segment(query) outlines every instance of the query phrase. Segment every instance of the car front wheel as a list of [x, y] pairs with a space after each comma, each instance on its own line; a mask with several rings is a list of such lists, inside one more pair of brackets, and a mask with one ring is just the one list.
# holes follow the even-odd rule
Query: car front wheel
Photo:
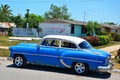
[[15, 56], [13, 60], [14, 65], [17, 67], [23, 67], [26, 63], [26, 61], [24, 57], [19, 55], [17, 56]]
[[86, 74], [88, 71], [88, 66], [86, 64], [79, 62], [75, 63], [73, 66], [73, 70], [78, 74]]

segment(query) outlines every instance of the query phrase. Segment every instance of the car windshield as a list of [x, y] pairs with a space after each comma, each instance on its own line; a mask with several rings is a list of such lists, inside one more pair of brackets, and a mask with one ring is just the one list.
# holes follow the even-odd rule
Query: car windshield
[[92, 46], [86, 41], [84, 41], [80, 43], [79, 46], [80, 48], [85, 49], [92, 48]]

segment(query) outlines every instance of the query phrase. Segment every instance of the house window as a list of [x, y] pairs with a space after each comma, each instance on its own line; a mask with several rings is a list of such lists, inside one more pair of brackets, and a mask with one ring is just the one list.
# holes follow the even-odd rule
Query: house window
[[82, 26], [82, 34], [85, 34], [87, 31], [85, 26]]
[[74, 34], [74, 24], [71, 24], [71, 34]]

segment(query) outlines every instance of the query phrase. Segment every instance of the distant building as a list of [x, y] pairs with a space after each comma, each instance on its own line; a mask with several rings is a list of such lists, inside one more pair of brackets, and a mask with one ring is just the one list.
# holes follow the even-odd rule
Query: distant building
[[3, 36], [8, 35], [8, 29], [15, 27], [16, 27], [15, 23], [4, 22], [0, 22], [0, 36]]
[[[58, 19], [51, 19], [47, 20], [41, 23], [39, 23], [39, 27], [41, 31], [40, 31], [39, 35], [41, 36], [39, 37], [43, 37], [47, 35], [64, 35], [75, 36], [80, 37], [87, 36], [87, 32], [86, 28], [87, 22], [77, 21], [64, 20]], [[114, 32], [119, 33], [120, 35], [120, 26], [112, 25], [105, 24], [101, 24], [100, 26], [100, 30], [103, 30], [107, 32], [107, 33]], [[97, 35], [95, 33], [92, 35]]]
[[108, 33], [112, 32], [116, 32], [116, 33], [120, 34], [120, 26], [112, 25], [105, 24], [101, 24], [101, 30], [103, 30], [107, 32]]
[[77, 21], [62, 20], [60, 19], [49, 19], [51, 20], [47, 20], [39, 24], [39, 28], [41, 29], [40, 36], [43, 37], [47, 35], [63, 35], [76, 36], [80, 37], [81, 36], [86, 36], [86, 26], [85, 28], [86, 24], [85, 22]]

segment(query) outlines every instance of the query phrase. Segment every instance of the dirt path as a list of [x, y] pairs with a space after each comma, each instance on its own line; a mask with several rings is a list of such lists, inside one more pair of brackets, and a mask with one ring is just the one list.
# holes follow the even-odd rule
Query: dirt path
[[102, 48], [100, 49], [110, 53], [118, 50], [119, 48], [120, 50], [120, 45], [113, 45], [115, 46], [104, 47], [106, 48]]
[[7, 46], [0, 46], [0, 49], [4, 49], [8, 50], [10, 48]]

